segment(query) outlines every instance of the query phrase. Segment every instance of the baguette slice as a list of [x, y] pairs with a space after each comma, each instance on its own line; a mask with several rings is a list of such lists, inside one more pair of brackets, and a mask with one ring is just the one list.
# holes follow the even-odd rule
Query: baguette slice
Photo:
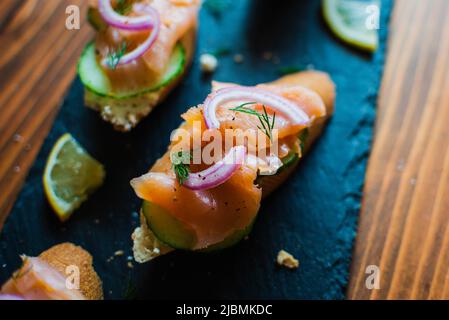
[[[307, 88], [319, 94], [325, 104], [326, 110], [326, 116], [322, 118], [314, 120], [309, 130], [309, 135], [304, 148], [304, 154], [308, 151], [313, 143], [321, 134], [327, 121], [334, 112], [335, 90], [335, 85], [327, 73], [312, 71], [306, 71], [285, 76], [269, 84], [290, 86], [291, 85], [299, 85]], [[138, 263], [145, 263], [161, 255], [174, 250], [160, 241], [154, 234], [149, 227], [143, 214], [140, 213], [141, 226], [135, 229], [134, 233], [132, 234], [134, 258]], [[272, 193], [276, 189], [287, 179], [297, 166], [297, 164], [288, 168], [278, 175], [263, 178], [261, 184], [263, 195], [265, 197]]]
[[185, 34], [180, 41], [185, 51], [185, 57], [186, 61], [181, 74], [169, 84], [156, 91], [146, 93], [130, 98], [118, 99], [102, 96], [86, 88], [84, 95], [85, 105], [94, 110], [99, 112], [103, 120], [112, 124], [115, 130], [125, 132], [130, 131], [158, 105], [165, 99], [168, 95], [181, 81], [185, 75], [191, 64], [193, 59], [196, 41], [197, 25]]
[[[92, 266], [92, 256], [82, 248], [71, 243], [62, 243], [51, 248], [43, 252], [36, 258], [30, 258], [24, 257], [24, 265], [2, 286], [0, 293], [5, 294], [23, 296], [27, 299], [52, 299], [49, 297], [54, 297], [54, 299], [81, 300], [103, 300], [103, 295], [102, 282]], [[60, 283], [56, 285], [64, 287], [63, 293], [51, 292], [45, 280], [52, 279], [58, 281], [65, 281], [67, 275], [66, 268], [70, 266], [75, 266], [79, 269], [80, 282], [80, 286], [79, 290], [69, 290], [65, 288], [65, 283]], [[52, 275], [56, 271], [56, 278]], [[31, 264], [28, 259], [32, 260]]]

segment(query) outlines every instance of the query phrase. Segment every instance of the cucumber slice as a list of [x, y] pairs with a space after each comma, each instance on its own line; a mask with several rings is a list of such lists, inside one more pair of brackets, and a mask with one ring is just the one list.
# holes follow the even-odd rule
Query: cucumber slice
[[266, 181], [270, 181], [272, 183], [277, 183], [277, 181], [282, 172], [295, 165], [296, 165], [300, 158], [298, 153], [294, 152], [295, 151], [290, 151], [285, 157], [281, 159], [281, 160], [283, 164], [274, 175], [266, 176], [268, 175], [258, 175], [254, 183], [260, 186], [265, 186], [270, 184], [270, 183]]
[[221, 242], [208, 247], [204, 249], [200, 250], [200, 252], [207, 253], [214, 252], [220, 250], [226, 249], [236, 245], [237, 244], [250, 233], [253, 227], [255, 220], [254, 218], [254, 221], [244, 229], [235, 231], [235, 232], [226, 238]]
[[290, 151], [285, 157], [281, 159], [282, 163], [283, 163], [282, 167], [280, 167], [276, 173], [276, 175], [278, 175], [283, 172], [283, 171], [296, 164], [299, 160], [300, 159], [298, 153], [294, 152], [295, 151]]
[[309, 129], [307, 128], [301, 132], [299, 136], [301, 151], [304, 152], [305, 150], [305, 146], [309, 137], [310, 133]]
[[[159, 206], [148, 201], [144, 201], [142, 208], [142, 212], [146, 219], [148, 226], [159, 240], [173, 248], [187, 250], [192, 250], [197, 240], [194, 231], [190, 229], [177, 219], [171, 215], [164, 209]], [[204, 249], [198, 250], [200, 252], [211, 252], [228, 248], [235, 245], [251, 232], [254, 222], [254, 221], [244, 229], [236, 231], [221, 242]]]
[[[279, 175], [280, 174], [285, 170], [291, 167], [292, 166], [297, 164], [300, 159], [299, 154], [292, 150], [285, 157], [281, 159], [283, 166], [279, 168], [275, 175]], [[305, 148], [305, 144], [308, 138], [309, 134], [309, 129], [302, 130], [298, 137], [300, 145], [302, 152]], [[258, 176], [257, 181], [258, 182], [265, 177], [271, 177], [269, 176]]]
[[179, 42], [174, 49], [166, 72], [158, 82], [148, 87], [138, 89], [128, 92], [119, 94], [112, 92], [111, 84], [107, 76], [99, 64], [95, 52], [95, 45], [92, 41], [85, 48], [78, 65], [78, 73], [82, 82], [87, 89], [92, 92], [101, 97], [106, 97], [116, 99], [128, 99], [140, 96], [148, 93], [157, 91], [168, 85], [182, 74], [186, 64], [186, 55], [185, 50]]
[[181, 222], [170, 214], [164, 209], [157, 205], [148, 201], [144, 201], [142, 208], [142, 212], [145, 217], [149, 227], [158, 239], [173, 248], [177, 249], [192, 250], [197, 241], [195, 232], [187, 227]]

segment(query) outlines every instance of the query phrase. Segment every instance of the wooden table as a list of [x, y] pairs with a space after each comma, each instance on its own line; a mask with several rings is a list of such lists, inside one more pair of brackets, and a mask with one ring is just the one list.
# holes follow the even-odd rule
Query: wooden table
[[[449, 73], [449, 0], [397, 0], [391, 27], [390, 48], [381, 94], [374, 147], [369, 163], [364, 197], [348, 295], [350, 299], [421, 298], [449, 298], [449, 187]], [[85, 22], [79, 30], [68, 31], [65, 27], [65, 9], [70, 4], [80, 5], [82, 15], [81, 21], [85, 21], [86, 2], [81, 0], [1, 0], [0, 5], [0, 188], [0, 227], [8, 214], [25, 177], [56, 115], [59, 104], [74, 76], [76, 62], [83, 46], [93, 34]], [[368, 290], [365, 285], [366, 269], [370, 265], [377, 265], [380, 271], [380, 290]]]
[[[382, 87], [377, 118], [375, 140], [368, 168], [363, 203], [348, 295], [352, 299], [449, 299], [449, 99], [449, 0], [397, 0], [391, 27], [390, 49]], [[380, 290], [368, 290], [365, 285], [366, 269], [370, 265], [377, 265], [380, 271]]]

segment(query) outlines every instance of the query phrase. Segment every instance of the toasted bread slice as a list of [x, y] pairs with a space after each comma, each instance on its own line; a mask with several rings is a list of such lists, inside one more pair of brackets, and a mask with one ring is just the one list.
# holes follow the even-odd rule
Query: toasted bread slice
[[[103, 300], [103, 295], [102, 282], [92, 266], [92, 256], [82, 248], [69, 243], [62, 243], [51, 248], [43, 252], [36, 258], [22, 256], [23, 262], [22, 266], [1, 288], [0, 293], [8, 295], [12, 295], [26, 299], [35, 300], [85, 300]], [[68, 276], [76, 276], [76, 271], [79, 271], [79, 289], [67, 287]]]
[[63, 244], [56, 245], [40, 254], [39, 258], [48, 263], [52, 267], [65, 276], [65, 271], [67, 266], [74, 265], [78, 267], [80, 271], [80, 292], [89, 300], [103, 300], [103, 294], [102, 283], [92, 264], [93, 260], [92, 256], [84, 249], [71, 243], [61, 243]]
[[[312, 71], [306, 71], [285, 76], [269, 84], [301, 85], [319, 94], [325, 104], [326, 110], [326, 116], [315, 120], [309, 129], [309, 135], [304, 147], [304, 154], [308, 151], [313, 143], [323, 131], [326, 121], [331, 117], [334, 112], [334, 104], [336, 92], [335, 85], [327, 73]], [[136, 229], [132, 235], [134, 256], [135, 260], [140, 263], [144, 263], [173, 250], [173, 249], [158, 240], [147, 224], [145, 217], [141, 213], [141, 226]], [[291, 174], [297, 166], [297, 164], [290, 167], [277, 175], [263, 178], [261, 186], [263, 191], [263, 197], [267, 196], [280, 186]]]

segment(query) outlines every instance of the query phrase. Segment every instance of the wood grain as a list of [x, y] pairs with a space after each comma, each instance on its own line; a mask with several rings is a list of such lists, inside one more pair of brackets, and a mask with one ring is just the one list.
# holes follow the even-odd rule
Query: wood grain
[[86, 1], [78, 0], [2, 0], [0, 4], [0, 63], [0, 113], [0, 189], [2, 193], [0, 200], [0, 227], [11, 207], [27, 173], [43, 141], [49, 130], [62, 99], [75, 74], [76, 62], [85, 44], [93, 35], [87, 23], [82, 23], [80, 30], [67, 30], [65, 24], [66, 16], [66, 7], [73, 4], [79, 6], [82, 14], [81, 21], [85, 21]]
[[[449, 299], [449, 291], [449, 205], [449, 76], [447, 72], [449, 65], [449, 0], [422, 1], [418, 0], [398, 0], [395, 7], [390, 40], [390, 48], [380, 96], [374, 144], [368, 167], [360, 222], [352, 268], [348, 299]], [[380, 290], [367, 290], [365, 283], [367, 277], [366, 268], [370, 265], [377, 265], [380, 271]]]
[[[397, 0], [392, 21], [388, 59], [381, 92], [374, 145], [368, 168], [364, 197], [348, 295], [349, 299], [368, 299], [449, 298], [449, 199], [449, 76], [446, 72], [449, 68], [449, 0]], [[60, 102], [74, 76], [76, 62], [84, 45], [93, 34], [84, 22], [80, 30], [70, 31], [65, 28], [65, 8], [70, 4], [80, 5], [83, 20], [87, 1], [77, 0], [1, 0], [0, 8], [0, 113], [0, 227], [8, 214], [23, 181], [52, 123]], [[367, 265], [378, 265], [381, 271], [380, 290], [368, 290], [365, 286]]]

